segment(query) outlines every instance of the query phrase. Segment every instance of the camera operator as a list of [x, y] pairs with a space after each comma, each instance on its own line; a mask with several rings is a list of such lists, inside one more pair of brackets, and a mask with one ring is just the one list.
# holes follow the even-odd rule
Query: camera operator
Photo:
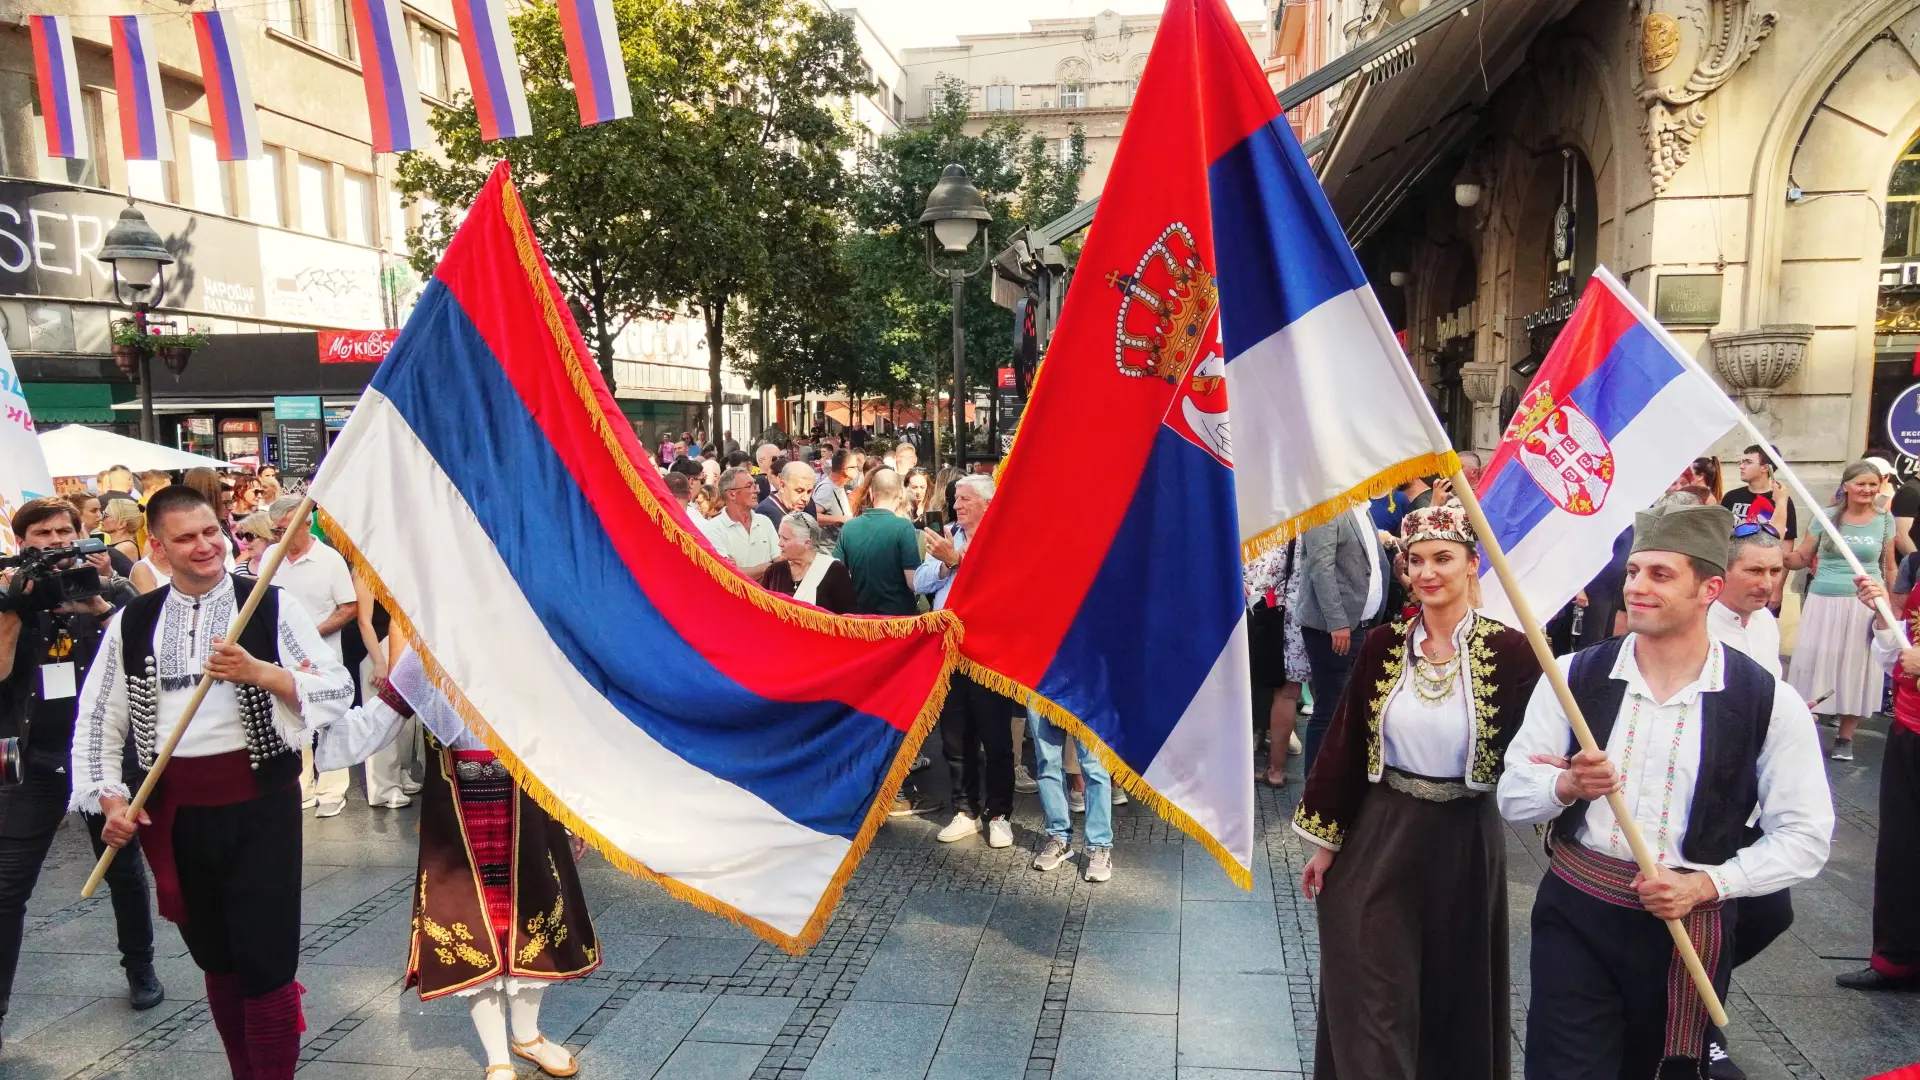
[[[26, 567], [0, 571], [0, 594], [9, 597], [11, 610], [0, 612], [0, 737], [17, 740], [18, 760], [0, 763], [0, 1021], [4, 1020], [22, 944], [25, 912], [39, 873], [69, 803], [71, 747], [81, 681], [94, 658], [111, 615], [135, 595], [127, 579], [112, 576], [107, 554], [102, 552], [67, 565], [92, 565], [99, 573], [105, 592], [43, 610], [31, 602], [32, 583], [13, 581]], [[165, 994], [153, 967], [153, 932], [146, 866], [135, 841], [120, 853], [106, 874], [133, 1008], [148, 1009], [160, 1004]], [[26, 502], [11, 520], [12, 531], [24, 550], [67, 547], [83, 540], [78, 512], [62, 498], [42, 498]], [[96, 856], [103, 850], [101, 815], [83, 815]]]

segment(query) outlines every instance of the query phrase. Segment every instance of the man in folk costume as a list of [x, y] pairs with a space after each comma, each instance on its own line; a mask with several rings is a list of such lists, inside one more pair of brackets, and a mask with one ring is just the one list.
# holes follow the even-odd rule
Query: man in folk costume
[[[196, 964], [204, 971], [209, 1007], [236, 1080], [286, 1080], [295, 1070], [302, 1023], [297, 983], [302, 855], [298, 746], [347, 710], [353, 694], [350, 676], [325, 644], [309, 614], [272, 586], [237, 639], [228, 642], [229, 626], [258, 583], [226, 572], [227, 542], [212, 504], [195, 489], [172, 485], [153, 494], [145, 511], [152, 545], [173, 570], [171, 584], [133, 600], [111, 623], [81, 693], [72, 751], [73, 809], [105, 815], [104, 842], [121, 848], [137, 833], [154, 875], [159, 911], [176, 924]], [[131, 729], [138, 766], [149, 769], [178, 724], [204, 670], [216, 680], [185, 731], [138, 821], [128, 813], [129, 793], [141, 778], [122, 775], [121, 750]]]
[[[1893, 630], [1875, 620], [1875, 659], [1894, 674], [1894, 721], [1890, 727], [1882, 768], [1879, 809], [1880, 830], [1876, 842], [1872, 920], [1872, 951], [1868, 967], [1835, 976], [1839, 986], [1864, 991], [1920, 991], [1920, 647], [1908, 647], [1908, 638], [1920, 624], [1920, 587], [1896, 599], [1906, 622]], [[1883, 587], [1869, 577], [1856, 580], [1862, 601], [1870, 604], [1886, 595]]]
[[322, 734], [315, 754], [318, 768], [347, 768], [391, 743], [417, 711], [432, 746], [421, 795], [420, 846], [407, 985], [418, 987], [423, 1002], [452, 993], [465, 998], [487, 1057], [485, 1080], [513, 1077], [510, 1053], [529, 1060], [552, 1077], [570, 1077], [579, 1069], [571, 1053], [539, 1033], [538, 1015], [546, 983], [586, 976], [601, 964], [598, 943], [574, 864], [585, 847], [517, 785], [509, 772], [427, 678], [419, 656], [408, 650], [394, 662], [378, 700], [356, 709]]
[[[1539, 887], [1532, 916], [1531, 993], [1525, 1071], [1529, 1080], [1616, 1080], [1702, 1075], [1707, 1015], [1660, 919], [1680, 919], [1723, 997], [1732, 958], [1722, 946], [1722, 905], [1729, 900], [1774, 892], [1815, 877], [1827, 859], [1834, 818], [1815, 728], [1806, 705], [1792, 689], [1708, 633], [1707, 614], [1724, 586], [1731, 512], [1720, 506], [1667, 506], [1639, 513], [1624, 586], [1629, 634], [1559, 660], [1601, 751], [1578, 751], [1565, 711], [1547, 681], [1536, 688], [1499, 785], [1500, 810], [1513, 823], [1547, 823], [1551, 868]], [[1652, 877], [1642, 877], [1605, 796], [1619, 790], [1660, 867]]]

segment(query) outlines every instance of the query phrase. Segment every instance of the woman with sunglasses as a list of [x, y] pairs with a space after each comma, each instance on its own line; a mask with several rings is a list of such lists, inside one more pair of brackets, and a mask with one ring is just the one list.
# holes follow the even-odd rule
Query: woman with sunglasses
[[1785, 560], [1787, 570], [1815, 569], [1802, 610], [1794, 660], [1787, 680], [1813, 708], [1816, 715], [1837, 717], [1838, 729], [1829, 757], [1838, 761], [1853, 761], [1852, 739], [1862, 717], [1879, 710], [1884, 672], [1873, 656], [1870, 638], [1872, 612], [1858, 603], [1854, 575], [1838, 545], [1845, 542], [1874, 582], [1884, 587], [1893, 574], [1895, 542], [1893, 516], [1875, 505], [1882, 488], [1881, 474], [1870, 462], [1858, 461], [1844, 469], [1839, 497], [1826, 511], [1840, 533], [1837, 540], [1816, 519]]
[[267, 552], [274, 540], [271, 518], [264, 510], [246, 515], [235, 527], [236, 538], [244, 545], [236, 571], [249, 576], [258, 577]]

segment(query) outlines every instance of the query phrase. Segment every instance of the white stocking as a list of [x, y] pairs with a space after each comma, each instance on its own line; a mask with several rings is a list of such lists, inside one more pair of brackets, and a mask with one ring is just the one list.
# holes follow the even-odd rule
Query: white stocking
[[506, 1008], [503, 991], [489, 988], [474, 995], [469, 1000], [470, 1015], [483, 1046], [488, 1065], [509, 1065], [511, 1061], [508, 1048]]
[[542, 1042], [538, 1021], [544, 986], [516, 983], [508, 996], [509, 1010], [514, 1041], [521, 1051], [550, 1073], [566, 1071], [572, 1063], [571, 1055], [560, 1044], [549, 1041]]

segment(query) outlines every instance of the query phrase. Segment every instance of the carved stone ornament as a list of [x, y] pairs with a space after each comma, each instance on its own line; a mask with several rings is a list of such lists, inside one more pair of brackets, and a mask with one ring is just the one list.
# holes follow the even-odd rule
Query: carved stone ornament
[[1471, 362], [1461, 366], [1460, 373], [1463, 389], [1467, 397], [1477, 405], [1487, 406], [1495, 403], [1501, 381], [1499, 365], [1493, 363]]
[[1692, 148], [1708, 121], [1701, 103], [1746, 63], [1774, 28], [1779, 17], [1773, 12], [1753, 12], [1750, 0], [1705, 0], [1707, 23], [1699, 61], [1683, 85], [1643, 88], [1638, 95], [1648, 110], [1646, 129], [1650, 157], [1649, 168], [1654, 194], [1663, 192], [1690, 156]]
[[1717, 371], [1731, 392], [1739, 396], [1749, 411], [1755, 413], [1764, 412], [1768, 399], [1802, 367], [1814, 327], [1809, 324], [1778, 324], [1745, 331], [1712, 334], [1709, 338]]
[[1648, 14], [1643, 21], [1642, 46], [1642, 61], [1644, 71], [1650, 74], [1663, 70], [1670, 65], [1677, 56], [1680, 40], [1679, 24], [1671, 15], [1657, 12]]

